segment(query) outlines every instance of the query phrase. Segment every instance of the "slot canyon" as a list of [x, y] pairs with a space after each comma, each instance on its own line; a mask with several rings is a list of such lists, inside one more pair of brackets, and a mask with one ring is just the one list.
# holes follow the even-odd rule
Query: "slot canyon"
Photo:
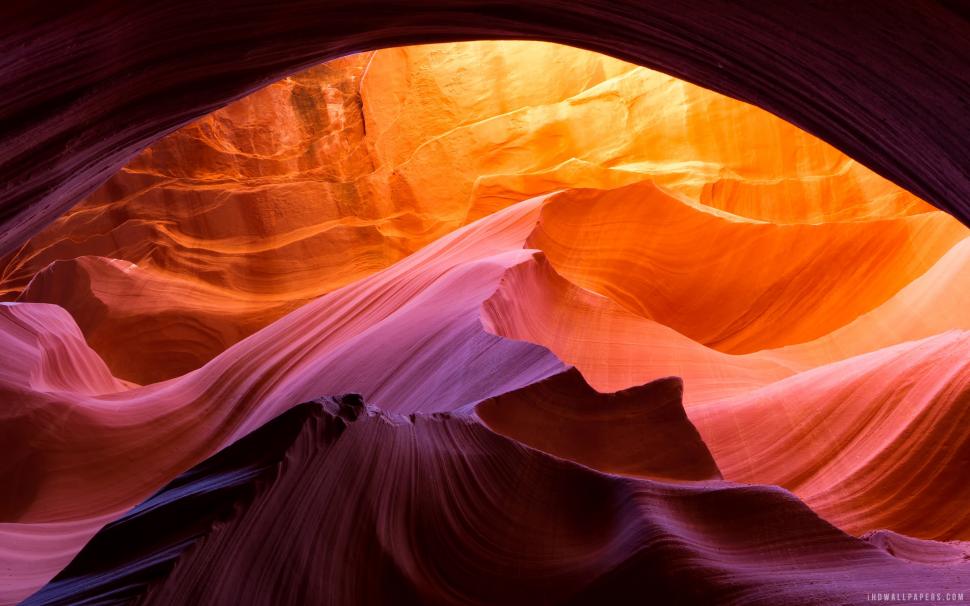
[[[57, 15], [13, 11], [0, 41], [0, 83], [9, 85], [0, 106], [0, 443], [0, 605], [149, 604], [860, 604], [873, 601], [970, 602], [970, 108], [970, 12], [958, 3], [860, 3], [840, 20], [826, 20], [827, 3], [790, 9], [798, 25], [785, 47], [784, 8], [743, 1], [724, 32], [705, 37], [708, 16], [732, 10], [710, 0], [670, 16], [647, 1], [632, 20], [586, 1], [549, 18], [550, 0], [508, 9], [443, 1], [402, 12], [387, 6], [344, 8], [324, 32], [302, 2], [279, 14], [257, 2], [218, 27], [185, 26], [173, 10], [96, 2]], [[838, 37], [877, 11], [872, 31]], [[900, 54], [892, 77], [870, 67]], [[686, 51], [670, 40], [707, 40]]]

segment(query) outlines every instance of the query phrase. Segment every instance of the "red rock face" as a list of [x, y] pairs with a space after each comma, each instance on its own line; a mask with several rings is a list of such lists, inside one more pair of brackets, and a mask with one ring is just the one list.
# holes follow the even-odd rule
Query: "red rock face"
[[481, 402], [475, 408], [477, 414], [489, 428], [542, 451], [609, 473], [666, 480], [696, 480], [721, 479], [721, 474], [697, 431], [687, 418], [682, 405], [682, 382], [674, 377], [660, 379], [642, 386], [611, 394], [601, 394], [592, 389], [576, 368], [540, 382]]
[[758, 108], [621, 60], [547, 43], [476, 42], [387, 49], [349, 56], [286, 78], [159, 140], [91, 195], [2, 261], [0, 344], [0, 432], [10, 454], [0, 467], [7, 490], [0, 494], [0, 603], [17, 602], [43, 587], [27, 603], [69, 603], [115, 595], [148, 603], [601, 603], [645, 592], [683, 603], [859, 603], [903, 580], [946, 592], [970, 588], [966, 473], [970, 467], [970, 233], [958, 220], [884, 179], [835, 148]]
[[[1, 290], [9, 300], [57, 303], [72, 311], [88, 341], [117, 376], [143, 385], [173, 378], [200, 367], [229, 346], [312, 299], [386, 267], [458, 227], [522, 200], [563, 188], [609, 189], [649, 181], [702, 205], [695, 211], [669, 196], [634, 189], [620, 201], [591, 192], [591, 210], [583, 216], [584, 199], [549, 212], [535, 242], [579, 286], [609, 292], [618, 303], [719, 351], [742, 353], [816, 339], [882, 302], [926, 268], [965, 232], [957, 222], [811, 136], [762, 111], [673, 78], [600, 55], [554, 45], [486, 42], [391, 49], [344, 58], [275, 84], [157, 142], [84, 202], [3, 261]], [[602, 237], [617, 239], [612, 261], [637, 256], [639, 278], [609, 285], [616, 263], [603, 263]], [[767, 249], [791, 251], [784, 265], [750, 272]], [[598, 234], [584, 228], [601, 218], [635, 227]], [[702, 297], [695, 279], [679, 268], [709, 265]], [[855, 248], [870, 248], [872, 262], [840, 266]], [[719, 246], [697, 247], [701, 240], [727, 242], [738, 250], [728, 257]], [[658, 234], [652, 241], [622, 242], [637, 237], [641, 228]], [[75, 261], [83, 254], [130, 262]], [[874, 283], [861, 293], [854, 290], [862, 275]], [[821, 274], [832, 284], [814, 288]]]

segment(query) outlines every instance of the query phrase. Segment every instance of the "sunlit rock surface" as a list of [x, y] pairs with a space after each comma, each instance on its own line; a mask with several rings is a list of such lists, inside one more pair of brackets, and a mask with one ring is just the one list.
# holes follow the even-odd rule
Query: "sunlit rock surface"
[[[605, 56], [556, 45], [519, 42], [480, 42], [390, 49], [344, 58], [276, 83], [154, 144], [87, 200], [0, 263], [0, 292], [5, 298], [70, 304], [72, 288], [42, 295], [26, 288], [27, 282], [53, 261], [93, 255], [129, 261], [141, 269], [121, 283], [109, 266], [84, 270], [96, 290], [156, 291], [168, 282], [192, 304], [153, 302], [154, 312], [130, 323], [131, 310], [113, 310], [108, 297], [95, 297], [109, 310], [94, 324], [78, 320], [84, 334], [118, 376], [143, 384], [177, 376], [202, 365], [225, 348], [305, 302], [387, 266], [459, 226], [518, 201], [565, 187], [611, 188], [648, 180], [699, 203], [759, 223], [808, 224], [896, 219], [910, 214], [931, 213], [925, 221], [960, 231], [958, 223], [824, 143], [764, 111], [667, 76]], [[789, 275], [766, 270], [772, 277], [749, 276], [753, 284], [734, 289], [735, 307], [697, 325], [705, 301], [693, 303], [694, 313], [681, 320], [661, 311], [662, 320], [692, 337], [732, 353], [757, 350], [762, 341], [732, 327], [753, 302], [745, 290], [769, 288], [766, 280], [785, 281]], [[796, 236], [812, 228], [749, 227], [743, 234], [771, 232], [808, 259], [821, 247], [834, 258], [843, 252], [817, 237], [809, 247]], [[687, 220], [688, 208], [674, 216], [642, 204], [637, 211], [671, 227], [657, 246], [690, 246], [696, 240], [672, 222]], [[791, 327], [815, 337], [841, 318], [818, 305], [811, 329]], [[885, 226], [887, 249], [918, 228], [902, 222]], [[706, 228], [694, 223], [688, 229], [712, 229], [708, 242], [743, 219], [711, 220]], [[727, 259], [718, 274], [726, 281], [747, 268]], [[890, 292], [920, 268], [919, 259], [885, 288]], [[750, 311], [774, 323], [770, 300]], [[127, 335], [125, 342], [111, 342], [104, 334]], [[799, 259], [791, 258], [787, 271], [799, 271]], [[851, 238], [852, 226], [831, 229]], [[737, 257], [758, 254], [757, 244]], [[722, 299], [715, 288], [709, 300]]]
[[[899, 580], [926, 581], [941, 591], [966, 586], [970, 452], [970, 234], [964, 226], [832, 148], [766, 112], [650, 70], [588, 52], [541, 43], [480, 42], [390, 49], [346, 57], [278, 82], [157, 142], [89, 198], [1, 262], [0, 434], [8, 451], [0, 472], [0, 604], [16, 603], [65, 571], [32, 599], [37, 603], [67, 603], [117, 590], [150, 603], [320, 602], [515, 603], [544, 595], [560, 603], [598, 603], [636, 590], [697, 603], [855, 603]], [[351, 415], [333, 399], [297, 408], [312, 427], [255, 462], [232, 450], [305, 402], [352, 392], [365, 398]], [[143, 512], [169, 530], [124, 538]], [[387, 573], [385, 586], [358, 575], [376, 566]]]

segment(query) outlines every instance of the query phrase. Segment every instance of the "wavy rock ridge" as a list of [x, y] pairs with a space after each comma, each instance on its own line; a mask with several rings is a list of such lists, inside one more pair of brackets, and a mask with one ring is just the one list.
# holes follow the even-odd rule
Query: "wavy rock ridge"
[[[620, 60], [548, 44], [481, 42], [391, 49], [350, 56], [290, 77], [160, 140], [81, 204], [0, 263], [0, 402], [0, 434], [8, 454], [0, 468], [0, 595], [2, 605], [29, 598], [38, 603], [74, 603], [82, 599], [149, 602], [412, 603], [598, 603], [645, 595], [686, 603], [860, 603], [886, 588], [962, 591], [968, 581], [966, 500], [970, 437], [970, 232], [955, 219], [880, 177], [828, 145], [761, 110]], [[374, 409], [346, 397], [303, 403], [339, 393], [359, 393]]]
[[[690, 224], [676, 225], [691, 212], [676, 201], [650, 227], [668, 226], [670, 239], [656, 242], [649, 260], [684, 249], [687, 230], [709, 230], [712, 241], [729, 229], [740, 242], [771, 232], [802, 255], [801, 265], [818, 255], [814, 272], [868, 242], [855, 236], [880, 237], [885, 250], [901, 260], [919, 253], [906, 272], [888, 262], [882, 266], [887, 295], [926, 265], [934, 250], [916, 253], [905, 238], [935, 239], [942, 250], [960, 228], [956, 222], [826, 144], [766, 112], [671, 77], [601, 55], [557, 45], [520, 42], [479, 42], [389, 49], [343, 58], [280, 81], [155, 143], [83, 202], [0, 263], [0, 292], [9, 300], [56, 303], [72, 311], [87, 339], [118, 377], [145, 384], [179, 376], [200, 366], [232, 344], [310, 300], [388, 266], [457, 227], [529, 197], [568, 187], [611, 188], [649, 180], [706, 205], [751, 220], [740, 226], [700, 211]], [[815, 309], [798, 330], [814, 337], [858, 310], [840, 296], [839, 314], [810, 297], [795, 311], [739, 295], [719, 325], [707, 326], [704, 300], [686, 315], [635, 299], [642, 291], [620, 299], [623, 304], [647, 312], [684, 333], [729, 352], [754, 351], [765, 341], [731, 324], [746, 323], [745, 312], [778, 328], [777, 314]], [[693, 285], [674, 282], [661, 295], [680, 308]], [[814, 236], [804, 224], [831, 223], [841, 245]], [[896, 220], [884, 230], [852, 228], [855, 221], [874, 222], [912, 215], [915, 226]], [[649, 215], [657, 212], [662, 196], [627, 201]], [[794, 257], [786, 271], [770, 274], [777, 284], [802, 271]], [[718, 268], [727, 285], [739, 281], [737, 266]], [[748, 289], [768, 290], [765, 279], [752, 275]], [[724, 288], [711, 290], [710, 300], [724, 303]], [[79, 260], [86, 255], [126, 261]]]
[[[540, 276], [551, 301], [573, 289], [536, 250], [522, 249], [540, 228], [543, 212], [570, 198], [569, 192], [522, 202], [452, 234], [389, 269], [325, 296], [234, 346], [200, 370], [170, 382], [133, 388], [113, 380], [89, 348], [92, 368], [82, 376], [90, 386], [88, 396], [66, 384], [31, 392], [33, 370], [9, 377], [5, 389], [30, 403], [12, 418], [31, 431], [17, 430], [24, 456], [41, 454], [27, 476], [45, 481], [9, 508], [6, 544], [21, 587], [29, 587], [39, 575], [53, 574], [104, 522], [145, 497], [185, 467], [212, 452], [213, 444], [227, 445], [273, 418], [307, 393], [359, 389], [390, 410], [404, 413], [458, 410], [557, 373], [564, 365], [547, 349], [497, 336], [492, 303], [519, 283], [512, 276]], [[593, 467], [616, 471], [625, 463], [621, 434], [634, 426], [604, 427], [603, 437], [618, 447], [605, 455], [574, 434], [540, 431], [515, 409], [516, 396], [509, 395], [485, 404], [485, 418], [502, 430], [504, 411], [516, 412], [505, 431], [527, 443]], [[919, 511], [905, 506], [883, 509], [864, 488], [858, 499], [834, 499], [826, 516], [854, 529], [869, 530], [884, 526], [933, 538], [961, 539], [964, 516], [956, 510], [945, 526], [911, 526]], [[717, 427], [730, 427], [736, 407], [729, 406], [707, 416], [688, 401], [687, 415], [695, 418], [716, 462], [733, 448], [749, 449], [750, 438], [718, 440]], [[724, 355], [666, 329], [660, 333], [688, 348], [683, 351], [665, 349], [661, 341], [643, 340], [631, 354], [656, 348], [678, 364]], [[59, 307], [21, 303], [4, 307], [11, 319], [27, 318], [38, 336], [50, 317], [67, 316]], [[960, 414], [967, 368], [940, 360], [939, 369], [951, 369], [940, 384]], [[950, 432], [939, 436], [941, 469], [961, 469], [961, 459], [948, 457], [966, 443], [966, 432]], [[814, 465], [844, 455], [844, 442], [816, 433], [819, 457], [804, 456], [805, 465]], [[578, 424], [590, 424], [603, 415], [591, 394], [575, 387]], [[954, 495], [945, 483], [926, 483], [920, 497], [932, 508]], [[812, 407], [833, 392], [811, 388], [791, 390], [785, 399]], [[717, 391], [715, 379], [731, 368], [699, 363], [697, 372], [707, 373], [711, 399], [719, 393], [739, 393], [736, 386]], [[670, 374], [664, 367], [647, 367], [636, 374], [645, 383]], [[887, 454], [887, 466], [922, 464], [919, 456], [898, 460]], [[521, 296], [518, 306], [527, 314], [542, 298]], [[582, 323], [559, 325], [585, 342]], [[884, 439], [870, 429], [864, 424], [854, 428], [877, 443]], [[697, 438], [692, 427], [678, 439], [678, 449]], [[543, 423], [571, 409], [547, 407]], [[905, 374], [910, 368], [886, 359], [886, 369]], [[677, 450], [691, 466], [701, 462], [690, 450]], [[598, 347], [616, 353], [609, 343], [596, 338], [587, 342]], [[526, 399], [538, 407], [545, 399], [539, 391]], [[63, 550], [44, 548], [54, 534]], [[784, 469], [792, 454], [781, 452], [777, 461]], [[630, 313], [614, 303], [614, 312], [628, 318]], [[583, 290], [591, 301], [604, 301], [600, 295]], [[778, 352], [766, 351], [763, 360], [781, 357]], [[744, 393], [761, 398], [754, 384]], [[631, 447], [639, 465], [649, 463]], [[853, 475], [866, 487], [871, 477]], [[831, 376], [845, 377], [836, 363]], [[784, 381], [763, 389], [783, 389]], [[36, 549], [43, 557], [24, 557]], [[439, 327], [429, 337], [425, 326]], [[642, 448], [642, 438], [627, 443]], [[660, 325], [641, 317], [647, 327]], [[882, 351], [872, 354], [878, 366]], [[855, 366], [855, 357], [841, 364]], [[886, 401], [877, 395], [871, 405]]]
[[549, 457], [488, 431], [471, 417], [446, 415], [400, 417], [365, 407], [356, 396], [299, 405], [180, 477], [136, 509], [103, 530], [61, 575], [24, 605], [77, 603], [80, 599], [157, 604], [186, 603], [231, 604], [243, 596], [253, 603], [463, 604], [590, 603], [639, 595], [686, 604], [859, 603], [878, 586], [926, 585], [956, 593], [970, 580], [970, 567], [913, 564], [829, 526], [788, 493], [775, 488], [712, 482], [681, 486], [604, 475]]

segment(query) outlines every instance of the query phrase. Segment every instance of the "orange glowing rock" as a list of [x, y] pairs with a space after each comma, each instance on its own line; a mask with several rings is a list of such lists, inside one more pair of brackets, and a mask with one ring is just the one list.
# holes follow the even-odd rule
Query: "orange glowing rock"
[[595, 389], [604, 393], [627, 389], [665, 377], [675, 376], [683, 379], [684, 403], [688, 405], [755, 389], [791, 375], [795, 372], [782, 361], [768, 359], [760, 354], [730, 355], [707, 347], [657, 322], [637, 315], [607, 298], [575, 285], [560, 276], [542, 254], [532, 262], [521, 264], [507, 271], [498, 289], [483, 305], [482, 315], [485, 328], [500, 336], [537, 343], [547, 347], [565, 362], [576, 366]]
[[498, 290], [483, 304], [482, 316], [486, 328], [497, 335], [542, 344], [566, 362], [577, 366], [591, 385], [603, 393], [621, 390], [671, 375], [684, 379], [684, 403], [692, 405], [750, 391], [803, 371], [904, 342], [918, 340], [954, 329], [970, 330], [970, 237], [966, 237], [939, 259], [933, 267], [881, 305], [831, 333], [810, 342], [740, 355], [725, 354], [695, 341], [662, 324], [629, 311], [611, 299], [575, 285], [558, 274], [543, 255], [507, 271]]
[[[701, 204], [752, 220], [788, 224], [893, 219], [934, 209], [822, 142], [762, 110], [661, 74], [595, 53], [552, 44], [505, 41], [405, 47], [347, 57], [280, 81], [155, 143], [92, 196], [0, 264], [0, 292], [4, 298], [68, 303], [68, 288], [33, 299], [26, 283], [52, 262], [91, 255], [135, 263], [154, 291], [173, 278], [173, 291], [193, 291], [188, 304], [139, 316], [143, 325], [129, 347], [140, 352], [125, 358], [126, 343], [99, 337], [87, 322], [79, 322], [90, 342], [119, 376], [141, 383], [174, 377], [205, 362], [239, 339], [310, 300], [389, 265], [457, 227], [532, 196], [573, 187], [609, 189], [649, 180]], [[726, 335], [717, 326], [700, 326], [684, 332], [707, 342], [718, 339], [725, 351], [745, 351], [760, 345], [759, 339]], [[109, 311], [98, 325], [105, 335], [127, 333], [126, 312]], [[218, 308], [235, 326], [204, 330]], [[117, 275], [107, 265], [103, 276], [91, 265], [86, 271], [94, 282], [112, 282]], [[185, 334], [186, 345], [161, 336], [167, 334]], [[898, 278], [903, 283], [918, 267]]]
[[[172, 374], [181, 375], [200, 367], [212, 357], [214, 347], [225, 348], [261, 328], [297, 305], [284, 299], [271, 306], [272, 297], [256, 302], [230, 289], [222, 288], [185, 276], [141, 268], [127, 261], [98, 257], [84, 256], [73, 260], [55, 261], [35, 276], [19, 298], [23, 301], [58, 304], [70, 312], [90, 346], [96, 350], [115, 375], [140, 384], [152, 383], [170, 378]], [[160, 357], [160, 352], [164, 352], [164, 364], [156, 364]], [[119, 336], [124, 338], [124, 346], [119, 346]]]
[[819, 224], [772, 224], [731, 215], [676, 197], [647, 182], [609, 191], [577, 190], [560, 194], [544, 208], [539, 228], [530, 238], [529, 245], [543, 250], [556, 271], [580, 286], [602, 294], [640, 316], [654, 320], [716, 350], [739, 354], [815, 340], [882, 304], [925, 271], [966, 235], [966, 227], [941, 211], [888, 219]]
[[[345, 58], [279, 82], [159, 141], [90, 198], [2, 263], [0, 321], [0, 398], [15, 403], [0, 413], [0, 432], [11, 456], [0, 464], [0, 480], [16, 489], [0, 494], [0, 603], [19, 600], [62, 568], [94, 532], [186, 469], [302, 401], [355, 391], [392, 413], [478, 412], [481, 419], [515, 441], [608, 473], [685, 481], [707, 479], [781, 484], [839, 527], [857, 534], [881, 528], [939, 540], [968, 539], [965, 477], [970, 309], [970, 238], [966, 228], [831, 148], [765, 112], [648, 70], [576, 49], [525, 42], [483, 42], [384, 50]], [[664, 440], [642, 438], [661, 425]]]
[[743, 396], [697, 406], [688, 411], [727, 479], [744, 482], [771, 483], [789, 488], [826, 519], [855, 535], [882, 527], [919, 538], [970, 540], [970, 521], [965, 506], [970, 496], [966, 472], [970, 449], [970, 330], [952, 330], [926, 339], [904, 343], [799, 374]]

